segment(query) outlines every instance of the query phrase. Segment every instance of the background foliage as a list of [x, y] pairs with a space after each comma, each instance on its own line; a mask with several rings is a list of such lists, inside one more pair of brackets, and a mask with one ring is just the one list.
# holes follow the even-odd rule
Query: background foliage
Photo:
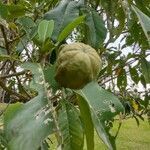
[[[1, 109], [1, 113], [4, 117], [4, 124], [2, 129], [0, 129], [0, 149], [6, 148], [13, 150], [27, 150], [48, 149], [50, 145], [47, 142], [49, 135], [55, 134], [58, 142], [58, 147], [64, 150], [77, 149], [83, 149], [85, 137], [88, 150], [94, 149], [94, 129], [109, 149], [116, 149], [115, 138], [109, 132], [116, 115], [121, 113], [120, 118], [131, 116], [134, 117], [139, 126], [139, 119], [144, 120], [144, 115], [150, 116], [150, 112], [149, 101], [150, 97], [149, 93], [150, 73], [150, 16], [150, 0], [145, 0], [141, 1], [137, 0], [44, 0], [33, 0], [29, 1], [25, 0], [1, 0], [0, 5], [0, 89], [1, 103], [7, 103], [6, 107]], [[55, 73], [55, 63], [58, 53], [58, 49], [63, 43], [82, 42], [90, 45], [97, 50], [103, 61], [103, 67], [99, 75], [97, 82], [92, 82], [80, 90], [62, 89], [54, 79]]]

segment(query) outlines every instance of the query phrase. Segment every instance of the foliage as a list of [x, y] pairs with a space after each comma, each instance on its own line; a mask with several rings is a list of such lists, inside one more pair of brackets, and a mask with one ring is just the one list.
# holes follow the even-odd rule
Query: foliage
[[[4, 124], [2, 129], [0, 129], [0, 149], [7, 148], [11, 150], [25, 150], [29, 149], [34, 150], [40, 149], [45, 150], [49, 148], [47, 141], [50, 134], [55, 134], [58, 142], [58, 147], [64, 150], [77, 149], [83, 149], [84, 145], [84, 137], [86, 140], [87, 150], [94, 150], [94, 128], [98, 135], [109, 149], [116, 149], [115, 137], [110, 134], [110, 130], [115, 116], [122, 113], [123, 117], [132, 114], [139, 126], [139, 119], [143, 120], [143, 114], [150, 114], [149, 98], [150, 66], [149, 58], [150, 54], [149, 47], [150, 49], [150, 1], [128, 0], [123, 1], [117, 0], [112, 1], [108, 0], [95, 0], [91, 1], [83, 0], [33, 0], [29, 1], [23, 0], [2, 0], [0, 4], [0, 88], [1, 102], [9, 104], [1, 112], [4, 116]], [[55, 64], [59, 51], [59, 47], [63, 44], [67, 44], [73, 42], [81, 42], [89, 45], [96, 49], [103, 62], [103, 67], [99, 74], [96, 82], [91, 82], [79, 90], [74, 90], [62, 87], [54, 80], [55, 72]], [[142, 91], [135, 87], [142, 86]]]

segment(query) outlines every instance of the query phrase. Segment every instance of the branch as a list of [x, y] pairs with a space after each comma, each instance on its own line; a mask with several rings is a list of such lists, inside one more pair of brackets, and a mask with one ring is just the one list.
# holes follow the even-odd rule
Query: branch
[[4, 28], [1, 24], [0, 26], [3, 36], [5, 43], [5, 47], [7, 51], [8, 56], [10, 54], [9, 47], [9, 43], [8, 42], [6, 33]]
[[[26, 91], [20, 80], [18, 75], [16, 75], [16, 80], [17, 78], [18, 83], [24, 92], [28, 97], [29, 98], [31, 98], [30, 94]], [[17, 73], [14, 65], [16, 63], [14, 63], [12, 67], [13, 72], [16, 73]]]
[[0, 76], [0, 78], [5, 79], [6, 78], [10, 78], [14, 76], [18, 76], [22, 75], [26, 73], [26, 71], [20, 71], [22, 72], [18, 72], [6, 75]]
[[2, 89], [3, 89], [9, 93], [10, 95], [14, 95], [19, 98], [19, 99], [24, 100], [26, 101], [28, 98], [22, 95], [21, 94], [14, 91], [13, 91], [6, 86], [3, 82], [2, 80], [4, 80], [0, 78], [0, 87], [2, 87]]

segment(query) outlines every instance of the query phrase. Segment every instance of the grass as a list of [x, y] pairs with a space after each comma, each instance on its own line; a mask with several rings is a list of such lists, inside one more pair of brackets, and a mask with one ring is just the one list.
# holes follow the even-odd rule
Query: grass
[[[134, 150], [132, 149], [141, 150], [150, 150], [150, 126], [146, 120], [144, 121], [140, 121], [140, 126], [138, 127], [135, 120], [133, 119], [127, 119], [129, 120], [124, 120], [121, 127], [120, 131], [116, 140], [117, 150]], [[96, 135], [95, 137], [95, 150], [105, 150], [106, 148], [102, 143]], [[118, 123], [116, 122], [114, 125], [114, 126], [111, 131], [113, 135], [116, 133], [118, 127]]]
[[[129, 120], [124, 120], [123, 122], [117, 138], [116, 140], [117, 150], [150, 150], [150, 126], [145, 118], [145, 121], [140, 121], [140, 123], [139, 128], [137, 125], [135, 120], [133, 119], [127, 119]], [[107, 147], [104, 145], [96, 134], [95, 132], [95, 150], [107, 150]], [[111, 132], [114, 136], [118, 128], [118, 122], [117, 122], [113, 124], [115, 125], [114, 126], [111, 131]], [[51, 145], [51, 150], [56, 150], [55, 145], [56, 147], [56, 143], [52, 144]], [[86, 150], [86, 147], [84, 147], [84, 150]]]
[[[128, 120], [123, 120], [123, 122], [117, 138], [116, 140], [117, 150], [150, 150], [150, 125], [149, 125], [147, 120], [145, 118], [145, 121], [140, 121], [140, 125], [138, 127], [135, 120], [133, 119], [126, 119]], [[107, 149], [105, 145], [104, 145], [96, 134], [95, 132], [95, 150], [105, 150]], [[51, 138], [51, 139], [53, 143], [54, 144], [50, 144], [51, 148], [50, 150], [56, 150], [56, 141], [54, 137]], [[115, 122], [113, 127], [111, 131], [114, 136], [118, 128], [118, 122]], [[6, 106], [7, 105], [2, 105], [0, 102], [0, 112], [4, 110]], [[0, 123], [2, 122], [1, 119], [2, 119], [0, 116]], [[86, 147], [84, 147], [84, 150], [86, 150]]]

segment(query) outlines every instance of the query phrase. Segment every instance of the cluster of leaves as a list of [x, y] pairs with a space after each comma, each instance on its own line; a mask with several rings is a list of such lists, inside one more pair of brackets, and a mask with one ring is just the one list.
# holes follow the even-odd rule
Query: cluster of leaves
[[[58, 143], [58, 147], [65, 150], [72, 149], [82, 150], [84, 145], [84, 136], [86, 139], [86, 145], [88, 150], [94, 150], [94, 129], [109, 149], [116, 149], [115, 142], [115, 137], [109, 134], [110, 125], [116, 115], [125, 110], [119, 100], [112, 92], [118, 96], [125, 107], [129, 104], [130, 109], [139, 116], [139, 112], [148, 112], [149, 106], [149, 97], [147, 88], [147, 84], [150, 83], [150, 64], [147, 59], [150, 54], [148, 50], [150, 42], [149, 40], [150, 24], [149, 12], [150, 2], [147, 0], [140, 2], [136, 0], [119, 1], [101, 0], [86, 1], [82, 0], [75, 1], [71, 0], [33, 0], [29, 1], [23, 0], [15, 0], [9, 1], [5, 0], [0, 2], [0, 70], [1, 74], [0, 81], [1, 88], [0, 92], [4, 94], [2, 102], [14, 103], [8, 107], [4, 113], [4, 128], [0, 133], [0, 144], [2, 149], [7, 148], [13, 150], [36, 150], [40, 148], [44, 150], [48, 149], [49, 145], [45, 139], [52, 134], [56, 135]], [[55, 73], [55, 63], [57, 56], [59, 46], [70, 41], [79, 41], [90, 45], [96, 49], [102, 57], [104, 63], [103, 68], [99, 75], [98, 83], [92, 82], [80, 90], [62, 89], [54, 79]], [[131, 89], [128, 90], [129, 77], [136, 85], [141, 82], [145, 88], [144, 94], [142, 99], [141, 95]], [[123, 55], [123, 50], [129, 46], [133, 49], [132, 53], [127, 54], [127, 56]], [[111, 46], [120, 36], [123, 44], [115, 47]]]

